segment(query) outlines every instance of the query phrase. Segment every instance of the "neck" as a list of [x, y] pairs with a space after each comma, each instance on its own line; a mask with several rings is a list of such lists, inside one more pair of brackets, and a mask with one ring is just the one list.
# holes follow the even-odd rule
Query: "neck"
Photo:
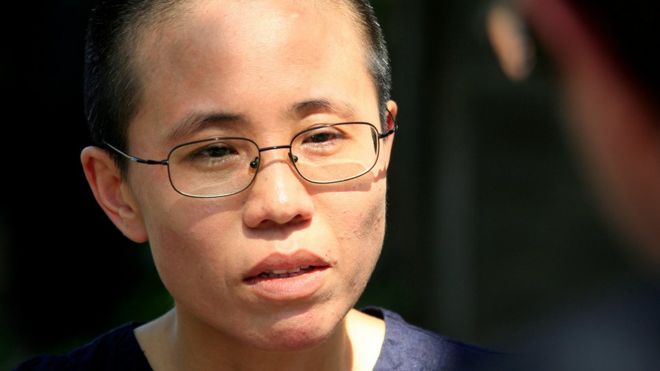
[[154, 370], [226, 370], [320, 370], [352, 370], [371, 369], [377, 359], [384, 334], [384, 326], [375, 319], [353, 310], [342, 320], [331, 335], [323, 342], [310, 348], [297, 350], [275, 351], [258, 349], [235, 339], [228, 339], [222, 334], [197, 321], [180, 309], [173, 309], [162, 317], [147, 324], [136, 330], [136, 334], [148, 360]]

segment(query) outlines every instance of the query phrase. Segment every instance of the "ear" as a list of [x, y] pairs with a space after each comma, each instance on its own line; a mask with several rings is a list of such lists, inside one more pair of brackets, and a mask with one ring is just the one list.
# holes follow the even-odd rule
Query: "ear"
[[120, 231], [128, 238], [137, 243], [146, 242], [148, 238], [142, 217], [129, 186], [122, 178], [119, 170], [114, 161], [108, 153], [99, 147], [90, 146], [83, 149], [81, 153], [81, 160], [85, 176], [96, 200], [105, 213]]
[[[384, 162], [386, 169], [389, 163], [391, 152], [394, 140], [396, 133], [393, 133], [383, 140], [382, 142], [380, 155]], [[396, 122], [396, 116], [398, 112], [398, 107], [395, 101], [391, 100], [386, 103], [387, 109], [387, 130], [391, 130], [395, 128]]]

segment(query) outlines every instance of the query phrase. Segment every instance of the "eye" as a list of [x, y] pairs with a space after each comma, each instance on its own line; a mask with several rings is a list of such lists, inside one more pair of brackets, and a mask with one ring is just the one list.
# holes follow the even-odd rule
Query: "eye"
[[236, 138], [216, 138], [182, 145], [174, 150], [170, 156], [170, 166], [175, 168], [173, 172], [178, 172], [179, 176], [193, 176], [198, 172], [202, 172], [206, 174], [215, 174], [232, 177], [225, 172], [229, 172], [247, 167], [250, 161], [259, 156], [255, 144], [247, 140]]
[[232, 148], [226, 146], [215, 145], [209, 146], [199, 151], [198, 150], [198, 155], [207, 156], [207, 157], [216, 158], [226, 156], [230, 154], [236, 154], [237, 152]]
[[307, 142], [318, 143], [327, 141], [336, 137], [337, 136], [331, 133], [318, 133], [313, 135], [308, 138]]
[[185, 157], [188, 160], [200, 164], [215, 164], [217, 165], [221, 162], [225, 162], [238, 157], [235, 156], [239, 155], [239, 150], [234, 146], [229, 145], [225, 143], [215, 143], [190, 150]]
[[219, 144], [213, 144], [198, 149], [192, 152], [190, 155], [193, 158], [204, 158], [215, 159], [238, 153], [233, 147], [225, 145]]
[[304, 138], [303, 143], [306, 144], [320, 144], [329, 142], [335, 140], [341, 139], [341, 135], [337, 130], [323, 129], [326, 131], [312, 131]]

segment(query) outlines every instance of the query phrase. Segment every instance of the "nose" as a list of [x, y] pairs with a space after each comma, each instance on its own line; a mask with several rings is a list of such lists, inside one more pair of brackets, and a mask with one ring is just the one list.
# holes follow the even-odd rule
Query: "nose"
[[[248, 191], [247, 200], [244, 207], [243, 218], [244, 223], [247, 227], [255, 229], [297, 224], [311, 220], [314, 213], [314, 205], [305, 183], [298, 175], [293, 166], [289, 157], [284, 155], [283, 151], [268, 151], [261, 156], [258, 173], [252, 185]], [[276, 149], [286, 149], [284, 148], [272, 148]]]

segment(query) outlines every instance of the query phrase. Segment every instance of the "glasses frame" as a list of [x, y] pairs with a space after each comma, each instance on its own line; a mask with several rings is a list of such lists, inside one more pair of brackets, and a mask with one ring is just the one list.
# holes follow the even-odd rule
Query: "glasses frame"
[[[384, 133], [380, 133], [376, 127], [370, 122], [346, 122], [316, 125], [303, 130], [295, 134], [288, 145], [280, 145], [261, 147], [251, 139], [243, 137], [213, 137], [179, 144], [170, 149], [166, 158], [161, 160], [146, 159], [131, 155], [121, 150], [104, 140], [103, 144], [113, 151], [127, 159], [136, 163], [147, 165], [157, 165], [166, 166], [168, 171], [168, 176], [170, 184], [175, 191], [180, 194], [187, 197], [205, 199], [227, 197], [243, 192], [253, 184], [257, 176], [260, 165], [262, 152], [281, 149], [288, 149], [288, 156], [291, 161], [296, 172], [301, 178], [310, 183], [315, 184], [333, 184], [348, 181], [362, 176], [371, 171], [378, 161], [380, 153], [380, 140], [398, 132], [398, 125], [394, 124], [393, 127]], [[228, 194], [204, 196], [186, 193], [180, 190], [174, 185], [170, 165], [170, 159], [173, 152], [182, 147], [198, 143], [218, 141], [221, 140], [244, 140], [252, 143], [257, 148], [258, 152], [257, 157], [248, 164], [255, 171], [254, 175], [249, 183], [243, 188], [239, 190]], [[367, 125], [371, 127], [377, 135], [377, 148], [376, 157], [373, 164], [368, 169], [357, 175], [348, 178], [335, 181], [316, 181], [306, 178], [300, 171], [296, 165], [298, 158], [291, 151], [294, 141], [300, 136], [306, 133], [323, 128], [352, 124], [361, 125]]]

